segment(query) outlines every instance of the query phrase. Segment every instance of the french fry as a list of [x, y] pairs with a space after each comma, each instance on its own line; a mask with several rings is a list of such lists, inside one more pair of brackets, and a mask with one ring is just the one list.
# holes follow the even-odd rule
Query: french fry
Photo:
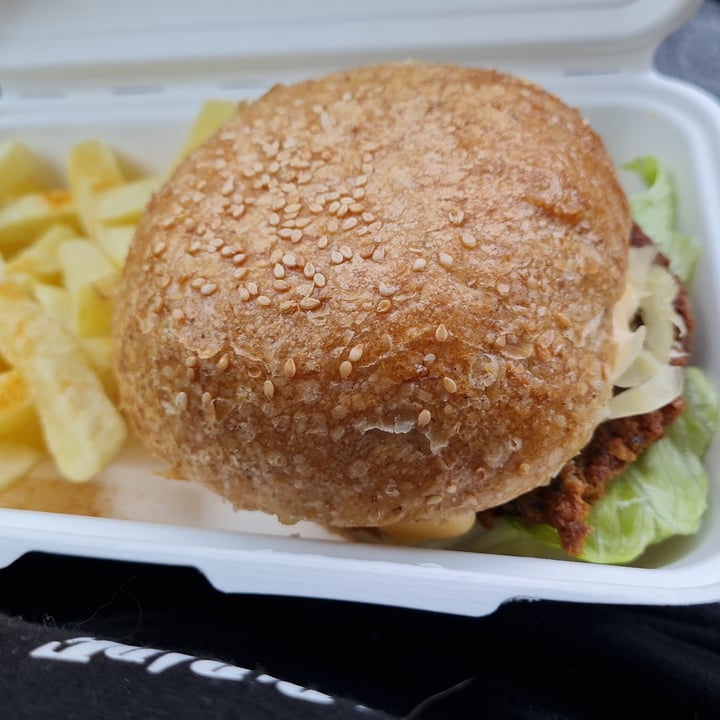
[[36, 241], [26, 247], [15, 255], [11, 260], [6, 263], [6, 271], [13, 273], [25, 273], [43, 281], [56, 282], [60, 280], [61, 269], [58, 257], [58, 249], [66, 241], [77, 237], [77, 232], [67, 225], [61, 224], [55, 224], [46, 229]]
[[36, 466], [41, 461], [43, 456], [41, 451], [33, 447], [14, 443], [10, 443], [0, 442], [0, 490], [3, 490], [22, 478]]
[[95, 216], [95, 206], [98, 194], [105, 190], [121, 185], [125, 182], [117, 156], [112, 149], [98, 141], [87, 141], [74, 146], [71, 150], [68, 157], [67, 170], [71, 191], [76, 200], [80, 221], [87, 235], [94, 236], [96, 223]]
[[111, 331], [113, 293], [119, 279], [119, 274], [103, 251], [89, 240], [72, 240], [63, 244], [58, 251], [59, 261], [62, 269], [64, 284], [69, 291], [72, 303], [73, 326], [78, 337], [84, 338], [110, 335]]
[[8, 259], [17, 251], [33, 242], [39, 235], [53, 225], [59, 223], [64, 223], [76, 229], [78, 228], [75, 202], [72, 195], [63, 189], [25, 195], [0, 208], [0, 251]]
[[165, 179], [161, 176], [151, 176], [139, 180], [122, 184], [104, 191], [97, 195], [94, 210], [94, 218], [97, 224], [110, 225], [133, 224], [138, 222], [153, 193], [161, 187]]
[[90, 367], [77, 340], [46, 314], [41, 305], [12, 283], [0, 283], [0, 302], [4, 311], [0, 314], [0, 351], [24, 377], [40, 418], [46, 444], [63, 476], [75, 482], [90, 480], [115, 457], [126, 439], [127, 430], [123, 419], [105, 393], [98, 377]]
[[175, 163], [179, 164], [204, 142], [237, 112], [241, 105], [235, 102], [220, 100], [209, 100], [204, 103], [191, 128], [185, 143]]
[[122, 269], [133, 238], [135, 233], [136, 225], [103, 225], [97, 228], [97, 233], [94, 239], [105, 252], [108, 256], [118, 271]]
[[115, 374], [113, 361], [114, 355], [112, 339], [109, 337], [95, 337], [81, 339], [81, 347], [88, 362], [99, 378], [103, 386], [108, 397], [114, 401], [117, 399], [117, 383]]
[[32, 293], [37, 300], [43, 307], [46, 313], [66, 330], [69, 332], [74, 332], [74, 320], [72, 299], [69, 291], [64, 287], [59, 287], [40, 282], [35, 282], [32, 286]]
[[0, 437], [4, 437], [21, 428], [30, 426], [35, 416], [33, 403], [27, 383], [21, 374], [15, 368], [0, 372]]
[[17, 196], [38, 191], [41, 186], [39, 181], [41, 174], [39, 164], [36, 158], [24, 144], [16, 141], [5, 140], [0, 142], [0, 205]]

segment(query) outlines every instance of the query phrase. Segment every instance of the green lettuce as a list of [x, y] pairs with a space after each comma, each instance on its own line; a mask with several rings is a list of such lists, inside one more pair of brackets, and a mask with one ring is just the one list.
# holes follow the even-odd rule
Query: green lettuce
[[632, 216], [645, 233], [656, 243], [670, 260], [672, 270], [686, 283], [690, 282], [701, 251], [699, 243], [692, 237], [679, 233], [676, 228], [676, 196], [672, 179], [666, 169], [658, 163], [656, 158], [649, 156], [641, 156], [622, 167], [637, 174], [647, 186], [646, 190], [629, 198]]
[[[701, 460], [718, 428], [720, 413], [718, 395], [710, 379], [697, 366], [685, 369], [684, 395], [687, 402], [686, 410], [669, 428], [664, 438], [652, 445], [626, 471], [611, 482], [605, 496], [592, 507], [588, 520], [591, 529], [580, 560], [610, 564], [630, 562], [642, 554], [647, 547], [675, 535], [689, 535], [697, 531], [707, 506], [709, 480]], [[701, 251], [696, 241], [675, 231], [675, 192], [669, 175], [653, 157], [641, 157], [625, 166], [640, 176], [649, 188], [630, 199], [633, 218], [660, 247], [670, 261], [671, 269], [688, 283]], [[516, 518], [504, 518], [491, 531], [478, 527], [451, 546], [460, 550], [530, 556], [564, 557], [557, 531], [544, 523], [527, 528]]]

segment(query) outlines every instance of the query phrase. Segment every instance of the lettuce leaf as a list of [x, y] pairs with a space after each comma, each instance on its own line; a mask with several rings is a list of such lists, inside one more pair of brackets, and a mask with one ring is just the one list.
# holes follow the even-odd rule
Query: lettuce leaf
[[[697, 531], [707, 506], [709, 480], [701, 460], [718, 428], [720, 412], [717, 392], [709, 378], [698, 367], [687, 367], [685, 371], [684, 395], [687, 402], [687, 409], [668, 429], [665, 437], [653, 445], [621, 475], [612, 481], [605, 496], [593, 506], [588, 519], [591, 530], [580, 559], [597, 563], [613, 564], [630, 562], [642, 554], [647, 547], [674, 535], [689, 535]], [[638, 157], [623, 167], [636, 173], [647, 186], [647, 190], [630, 198], [632, 217], [660, 247], [670, 261], [671, 270], [689, 284], [700, 253], [699, 243], [676, 231], [676, 196], [670, 175], [653, 156]], [[478, 527], [452, 545], [453, 549], [518, 555], [569, 558], [562, 552], [557, 531], [546, 524], [525, 527], [517, 518], [503, 518], [492, 531]]]
[[[685, 372], [686, 411], [669, 427], [665, 437], [653, 445], [621, 475], [612, 481], [605, 496], [592, 507], [588, 522], [592, 529], [587, 539], [581, 559], [596, 563], [613, 564], [630, 562], [642, 554], [647, 547], [674, 535], [689, 535], [697, 531], [707, 506], [708, 478], [701, 459], [718, 428], [719, 400], [713, 384], [701, 370], [695, 367], [688, 367]], [[559, 536], [553, 528], [542, 524], [526, 528], [519, 520], [509, 519], [499, 524], [499, 532], [479, 529], [459, 541], [453, 549], [530, 556], [541, 554], [539, 549], [528, 545], [529, 538], [560, 552]], [[551, 557], [561, 557], [556, 553], [550, 552]]]
[[687, 283], [691, 281], [693, 273], [701, 252], [699, 243], [692, 237], [679, 233], [676, 229], [676, 195], [672, 180], [667, 170], [651, 155], [636, 158], [622, 167], [637, 174], [647, 186], [646, 190], [629, 198], [631, 211], [633, 218], [647, 235], [659, 246], [664, 254], [669, 258], [671, 270]]

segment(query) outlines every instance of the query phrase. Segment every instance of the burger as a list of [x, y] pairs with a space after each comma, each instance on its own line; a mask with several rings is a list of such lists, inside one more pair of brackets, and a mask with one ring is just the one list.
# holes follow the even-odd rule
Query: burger
[[604, 144], [578, 111], [534, 84], [496, 71], [419, 63], [389, 63], [360, 68], [288, 86], [280, 85], [248, 104], [178, 168], [149, 204], [132, 244], [118, 293], [114, 325], [121, 404], [136, 434], [181, 477], [203, 483], [238, 508], [275, 513], [284, 523], [307, 519], [335, 528], [373, 528], [385, 536], [414, 540], [463, 534], [480, 519], [487, 526], [498, 512], [554, 527], [565, 550], [581, 555], [591, 506], [622, 471], [659, 438], [683, 410], [682, 381], [694, 322], [686, 288], [648, 237], [632, 222], [629, 203]]

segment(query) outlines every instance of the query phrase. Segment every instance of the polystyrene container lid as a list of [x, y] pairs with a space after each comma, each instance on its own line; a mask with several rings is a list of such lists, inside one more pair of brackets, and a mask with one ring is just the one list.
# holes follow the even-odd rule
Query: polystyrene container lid
[[508, 69], [540, 66], [560, 72], [616, 71], [650, 66], [652, 54], [659, 42], [699, 6], [700, 0], [366, 0], [354, 4], [333, 0], [238, 2], [228, 0], [126, 0], [110, 3], [85, 0], [6, 0], [0, 6], [0, 88], [6, 93], [30, 93], [68, 87], [203, 81], [231, 81], [250, 86], [364, 62], [400, 58], [490, 63]]

